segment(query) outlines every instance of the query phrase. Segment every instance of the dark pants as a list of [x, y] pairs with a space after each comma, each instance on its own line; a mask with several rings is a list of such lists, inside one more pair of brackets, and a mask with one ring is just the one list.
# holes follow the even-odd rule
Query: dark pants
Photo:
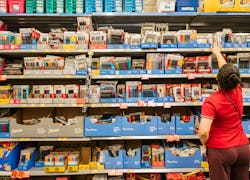
[[231, 148], [221, 149], [208, 148], [207, 154], [208, 154], [210, 180], [249, 180], [249, 172], [250, 152], [249, 145], [245, 145], [236, 147]]

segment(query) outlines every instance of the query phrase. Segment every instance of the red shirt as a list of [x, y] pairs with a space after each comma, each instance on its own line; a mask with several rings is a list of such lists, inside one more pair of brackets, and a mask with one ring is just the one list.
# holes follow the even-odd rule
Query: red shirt
[[221, 93], [227, 94], [234, 102], [240, 111], [240, 115], [244, 114], [243, 113], [243, 109], [242, 90], [240, 86], [233, 89], [228, 91], [220, 90], [214, 93], [209, 97], [205, 101], [202, 107], [202, 111], [201, 113], [202, 117], [205, 117], [213, 120], [209, 134], [209, 137], [207, 142], [207, 146], [211, 148], [228, 148], [242, 145], [249, 144], [248, 138], [244, 132], [242, 125], [241, 120], [238, 113], [235, 109], [231, 102]]

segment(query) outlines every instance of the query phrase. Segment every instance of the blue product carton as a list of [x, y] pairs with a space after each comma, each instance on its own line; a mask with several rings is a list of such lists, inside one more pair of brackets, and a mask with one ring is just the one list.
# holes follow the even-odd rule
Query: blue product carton
[[3, 152], [1, 157], [0, 158], [0, 170], [3, 171], [10, 171], [16, 168], [17, 168], [19, 162], [21, 149], [23, 148], [23, 143], [18, 143], [20, 144], [12, 145], [12, 149], [10, 148], [1, 148], [2, 152]]
[[151, 168], [152, 166], [152, 149], [150, 145], [143, 145], [141, 151], [142, 149], [141, 154], [142, 154], [141, 157], [142, 157], [141, 160], [141, 167], [144, 168]]
[[126, 169], [140, 169], [141, 167], [141, 149], [137, 149], [136, 151], [136, 155], [133, 157], [129, 157], [127, 154], [125, 150], [123, 150], [123, 168]]
[[44, 161], [38, 161], [36, 162], [35, 163], [35, 167], [44, 167]]
[[95, 137], [110, 136], [121, 136], [121, 125], [122, 117], [118, 116], [116, 117], [115, 117], [112, 123], [106, 124], [98, 124], [92, 123], [90, 118], [89, 117], [85, 117], [84, 120], [84, 136], [88, 137], [91, 136]]
[[211, 46], [211, 44], [205, 44], [197, 43], [197, 47], [200, 48], [210, 48]]
[[141, 46], [142, 49], [157, 49], [158, 47], [158, 43], [142, 43]]
[[181, 135], [194, 135], [194, 116], [185, 116], [179, 117], [181, 116], [175, 116], [176, 120], [176, 134]]
[[9, 120], [8, 119], [4, 119], [4, 118], [0, 120], [0, 138], [9, 138], [10, 136], [10, 127]]
[[115, 75], [115, 70], [114, 57], [101, 57], [100, 60], [100, 75]]
[[176, 3], [176, 8], [177, 12], [197, 12], [197, 10], [199, 6], [199, 1], [197, 0], [177, 0]]
[[168, 168], [201, 168], [202, 154], [200, 149], [197, 149], [194, 155], [187, 157], [182, 157], [173, 155], [173, 154], [171, 150], [165, 149], [165, 167]]
[[87, 70], [76, 70], [76, 75], [87, 75]]
[[37, 49], [37, 44], [21, 44], [20, 47], [20, 49], [28, 50], [32, 49], [30, 50], [33, 50]]
[[[167, 121], [163, 122], [161, 118], [159, 119], [157, 119], [157, 124], [158, 122], [157, 127], [158, 125], [157, 131], [158, 135], [170, 135], [175, 134], [175, 125], [176, 121], [175, 123], [176, 119], [175, 116], [171, 116], [170, 120], [172, 121]], [[163, 116], [162, 118], [164, 118]]]
[[127, 44], [107, 44], [107, 49], [128, 49], [131, 47]]
[[234, 48], [234, 44], [230, 42], [226, 43], [222, 43], [222, 47], [225, 48]]
[[122, 136], [153, 136], [157, 135], [157, 119], [161, 117], [157, 116], [153, 116], [149, 122], [142, 123], [138, 122], [139, 123], [133, 122], [129, 122], [127, 117], [123, 117], [122, 124]]
[[123, 150], [121, 150], [118, 152], [118, 156], [116, 157], [111, 157], [108, 151], [106, 149], [104, 153], [105, 155], [105, 169], [123, 169]]
[[198, 8], [199, 7], [191, 6], [188, 7], [184, 6], [177, 6], [176, 9], [177, 7], [177, 12], [197, 12]]
[[179, 43], [178, 46], [178, 48], [197, 48], [198, 46], [196, 42], [192, 43], [187, 43], [183, 44]]
[[147, 74], [147, 70], [145, 69], [141, 69], [139, 70], [130, 70], [133, 72], [131, 73], [135, 75], [138, 74]]
[[243, 128], [246, 134], [250, 135], [250, 119], [248, 119], [245, 121], [246, 120], [242, 121]]
[[[30, 159], [29, 160], [25, 160], [25, 161], [21, 163], [19, 161], [18, 170], [23, 171], [27, 171], [31, 169], [31, 168], [35, 166], [35, 163], [37, 155], [37, 150], [35, 147], [35, 149], [31, 155]], [[25, 154], [22, 156], [26, 156]]]
[[171, 48], [178, 48], [178, 44], [176, 43], [174, 44], [160, 44], [160, 48], [168, 48], [166, 49]]

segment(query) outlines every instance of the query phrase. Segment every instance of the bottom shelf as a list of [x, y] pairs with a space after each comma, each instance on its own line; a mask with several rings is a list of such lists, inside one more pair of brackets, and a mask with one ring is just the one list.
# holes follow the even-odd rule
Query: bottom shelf
[[[63, 173], [46, 173], [43, 168], [33, 168], [28, 172], [30, 172], [30, 176], [48, 176], [67, 175], [76, 175], [95, 174], [108, 174], [113, 173], [114, 170], [116, 174], [117, 173], [119, 174], [128, 173], [161, 173], [180, 172], [186, 173], [190, 172], [201, 171], [204, 169], [200, 168], [176, 168], [170, 169], [162, 168], [140, 169], [120, 169], [112, 170], [114, 169], [109, 170], [105, 169], [106, 170], [83, 170], [76, 172], [69, 172], [67, 171]], [[11, 176], [11, 172], [1, 171], [0, 172], [0, 176]]]

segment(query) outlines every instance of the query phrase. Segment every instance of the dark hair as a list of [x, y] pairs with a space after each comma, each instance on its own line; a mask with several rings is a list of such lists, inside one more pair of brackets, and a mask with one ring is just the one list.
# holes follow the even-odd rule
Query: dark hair
[[223, 90], [230, 90], [236, 87], [241, 81], [239, 69], [234, 65], [232, 63], [228, 63], [224, 65], [220, 68], [220, 69], [218, 73], [217, 78], [219, 82], [220, 88]]

